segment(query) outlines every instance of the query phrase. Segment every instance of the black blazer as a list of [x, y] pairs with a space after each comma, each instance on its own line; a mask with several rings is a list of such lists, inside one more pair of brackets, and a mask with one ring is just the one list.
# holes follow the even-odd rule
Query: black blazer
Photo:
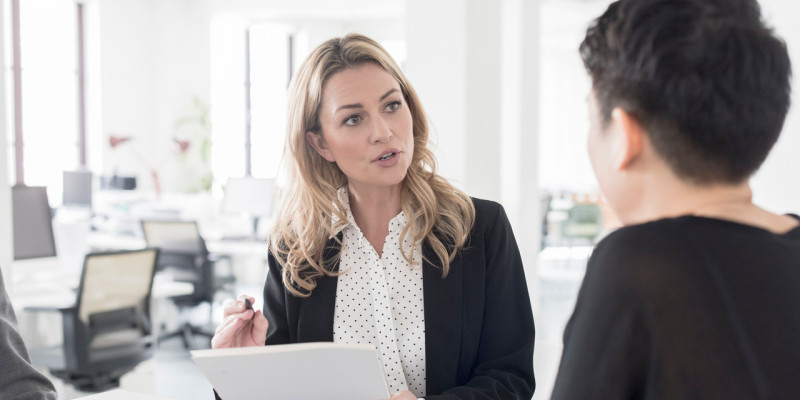
[[[533, 366], [534, 328], [532, 312], [521, 259], [510, 224], [501, 204], [473, 198], [476, 211], [476, 220], [466, 247], [459, 252], [451, 264], [448, 276], [442, 279], [440, 266], [423, 261], [423, 286], [425, 322], [426, 374], [426, 399], [531, 399], [535, 386]], [[269, 322], [266, 345], [304, 342], [333, 341], [334, 310], [338, 279], [334, 277], [317, 278], [317, 286], [308, 298], [297, 297], [286, 291], [282, 283], [280, 267], [272, 254], [268, 256], [269, 271], [264, 290], [264, 313]], [[427, 243], [423, 243], [423, 258], [434, 262], [438, 260]], [[328, 244], [336, 252], [336, 241], [331, 239]]]

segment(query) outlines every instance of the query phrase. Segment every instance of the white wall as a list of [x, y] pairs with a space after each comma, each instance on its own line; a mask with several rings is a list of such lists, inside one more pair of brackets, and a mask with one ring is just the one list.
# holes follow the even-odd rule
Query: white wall
[[159, 171], [162, 190], [171, 191], [180, 185], [177, 149], [172, 140], [176, 121], [192, 112], [192, 102], [195, 96], [208, 104], [210, 96], [210, 5], [209, 1], [155, 0], [106, 0], [97, 3], [99, 13], [101, 90], [102, 102], [102, 126], [103, 140], [108, 141], [108, 135], [132, 136], [134, 140], [112, 150], [108, 145], [104, 146], [104, 173], [109, 174], [116, 170], [121, 174], [139, 175], [139, 186], [145, 190], [152, 190], [151, 167]]
[[439, 172], [453, 183], [463, 188], [466, 180], [466, 143], [465, 139], [467, 106], [465, 100], [467, 92], [466, 84], [467, 72], [465, 64], [466, 56], [466, 8], [463, 0], [441, 0], [437, 1], [417, 0], [408, 0], [406, 16], [408, 56], [406, 70], [409, 79], [414, 86], [428, 115], [430, 125], [431, 139], [439, 164]]
[[[208, 105], [210, 104], [210, 2], [206, 0], [172, 0], [168, 1], [160, 0], [155, 2], [154, 24], [156, 31], [155, 52], [153, 62], [155, 66], [153, 99], [155, 104], [154, 131], [157, 147], [163, 147], [160, 166], [163, 172], [162, 183], [165, 191], [178, 191], [189, 190], [198, 185], [183, 181], [196, 180], [200, 178], [195, 170], [200, 168], [193, 162], [183, 163], [173, 139], [177, 134], [185, 138], [192, 133], [175, 129], [175, 124], [179, 119], [197, 115], [192, 103], [195, 98]], [[196, 141], [191, 144], [198, 151], [200, 143]]]
[[[97, 3], [99, 11], [99, 21], [102, 118], [102, 132], [106, 144], [103, 148], [104, 173], [109, 174], [115, 172], [125, 175], [138, 175], [145, 177], [148, 171], [132, 153], [141, 153], [145, 160], [149, 160], [153, 154], [148, 151], [154, 138], [155, 123], [153, 117], [155, 113], [155, 105], [153, 93], [155, 89], [154, 80], [155, 72], [153, 43], [155, 39], [152, 17], [154, 8], [152, 0], [111, 0]], [[112, 150], [107, 144], [108, 135], [133, 137], [132, 141]]]
[[265, 0], [211, 0], [211, 13], [216, 16], [242, 16], [252, 20], [286, 21], [295, 19], [340, 21], [348, 20], [383, 19], [403, 14], [405, 6], [405, 0], [300, 0], [285, 1]]
[[501, 129], [502, 101], [502, 28], [503, 16], [502, 11], [503, 1], [478, 1], [466, 1], [466, 52], [464, 60], [466, 69], [466, 98], [465, 133], [467, 138], [465, 155], [465, 177], [469, 192], [473, 196], [501, 201], [500, 151], [503, 133]]
[[800, 3], [794, 1], [772, 0], [761, 0], [762, 10], [766, 18], [787, 44], [794, 69], [792, 106], [790, 110], [780, 138], [768, 159], [751, 181], [754, 194], [754, 200], [759, 204], [773, 211], [782, 213], [787, 212], [800, 213], [800, 158], [797, 153], [800, 148], [800, 27], [797, 23], [796, 16], [800, 14]]
[[[13, 255], [13, 245], [11, 203], [10, 190], [8, 179], [8, 167], [9, 160], [7, 151], [0, 151], [0, 222], [0, 264], [6, 285], [11, 285], [11, 263]], [[4, 147], [7, 142], [7, 135], [12, 134], [6, 131], [7, 126], [5, 113], [6, 109], [6, 81], [4, 77], [0, 81], [0, 142]], [[0, 29], [0, 55], [5, 54], [4, 46], [6, 41], [4, 36], [7, 29]], [[0, 3], [0, 21], [4, 21], [4, 7]]]

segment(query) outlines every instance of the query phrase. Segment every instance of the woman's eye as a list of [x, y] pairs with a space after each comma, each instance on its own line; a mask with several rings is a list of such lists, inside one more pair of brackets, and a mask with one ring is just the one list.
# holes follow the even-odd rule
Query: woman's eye
[[353, 115], [344, 120], [344, 125], [354, 126], [358, 124], [362, 118], [358, 115]]
[[400, 108], [401, 103], [399, 101], [395, 101], [390, 103], [386, 106], [386, 110], [390, 112], [393, 112]]

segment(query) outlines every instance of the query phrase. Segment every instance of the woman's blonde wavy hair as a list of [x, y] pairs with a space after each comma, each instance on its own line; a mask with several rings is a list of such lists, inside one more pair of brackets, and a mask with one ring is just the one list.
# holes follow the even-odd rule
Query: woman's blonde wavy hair
[[[308, 297], [316, 286], [316, 279], [323, 276], [336, 276], [334, 269], [339, 260], [341, 244], [336, 234], [347, 221], [345, 209], [336, 192], [347, 183], [347, 178], [337, 165], [322, 158], [306, 140], [306, 131], [320, 132], [318, 117], [324, 85], [335, 73], [367, 63], [376, 63], [397, 80], [411, 112], [413, 124], [414, 152], [411, 164], [403, 181], [401, 207], [409, 222], [401, 233], [401, 240], [408, 233], [415, 243], [408, 254], [402, 254], [409, 263], [416, 247], [425, 239], [442, 265], [442, 277], [448, 274], [450, 262], [465, 244], [475, 219], [474, 205], [467, 195], [436, 174], [436, 161], [432, 152], [428, 147], [428, 126], [425, 114], [415, 91], [393, 59], [378, 43], [367, 37], [357, 34], [349, 34], [343, 37], [331, 39], [320, 45], [307, 57], [290, 85], [286, 144], [283, 159], [289, 176], [287, 188], [280, 202], [276, 222], [270, 237], [270, 250], [282, 267], [284, 287], [296, 296]], [[339, 246], [326, 250], [326, 244], [332, 236]], [[336, 252], [325, 254], [329, 250]]]

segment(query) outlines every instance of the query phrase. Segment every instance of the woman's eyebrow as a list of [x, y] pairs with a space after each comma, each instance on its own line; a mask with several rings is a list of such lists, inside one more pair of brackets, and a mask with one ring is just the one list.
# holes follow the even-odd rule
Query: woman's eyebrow
[[395, 92], [399, 92], [400, 91], [396, 88], [392, 88], [382, 96], [380, 97], [379, 101], [382, 101], [390, 95]]
[[[340, 110], [345, 109], [356, 109], [363, 108], [363, 105], [360, 103], [353, 103], [355, 104], [351, 104], [343, 105], [337, 108], [334, 112], [334, 113], [338, 113]], [[380, 97], [379, 101], [382, 101], [392, 94], [400, 91], [396, 88], [392, 88], [383, 95]]]

